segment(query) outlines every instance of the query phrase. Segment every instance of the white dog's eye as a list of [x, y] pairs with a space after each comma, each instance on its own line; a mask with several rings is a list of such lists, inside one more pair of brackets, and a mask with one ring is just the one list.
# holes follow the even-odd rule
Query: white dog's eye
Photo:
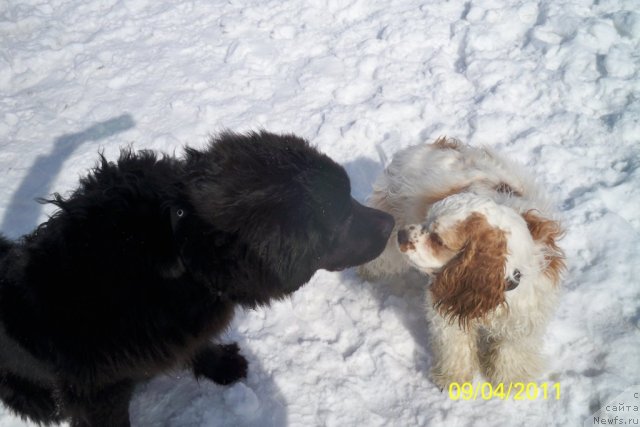
[[444, 243], [440, 236], [436, 233], [431, 233], [429, 238], [431, 243], [436, 246], [444, 246]]

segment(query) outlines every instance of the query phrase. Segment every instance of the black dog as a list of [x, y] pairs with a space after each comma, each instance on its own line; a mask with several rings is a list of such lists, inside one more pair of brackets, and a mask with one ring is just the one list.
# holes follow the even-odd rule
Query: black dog
[[236, 304], [250, 308], [286, 296], [305, 284], [319, 268], [333, 271], [370, 261], [383, 251], [394, 221], [385, 213], [362, 206], [350, 197], [350, 181], [342, 168], [299, 137], [262, 132], [243, 135], [227, 133], [213, 139], [206, 150], [187, 149], [184, 160], [148, 152], [123, 152], [116, 165], [103, 159], [67, 200], [57, 195], [51, 201], [60, 209], [34, 232], [15, 243], [0, 237], [0, 399], [13, 411], [36, 422], [49, 423], [70, 419], [73, 426], [129, 426], [128, 404], [135, 384], [176, 366], [189, 366], [197, 377], [205, 377], [219, 384], [229, 384], [246, 375], [247, 365], [236, 344], [222, 345], [209, 342], [229, 324]]

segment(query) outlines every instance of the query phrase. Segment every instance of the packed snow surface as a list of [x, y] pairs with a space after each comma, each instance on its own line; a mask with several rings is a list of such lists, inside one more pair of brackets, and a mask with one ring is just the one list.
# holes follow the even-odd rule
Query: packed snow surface
[[[547, 373], [536, 383], [560, 384], [561, 394], [533, 400], [453, 400], [429, 380], [431, 357], [423, 303], [425, 280], [417, 274], [381, 283], [363, 282], [352, 269], [342, 273], [320, 272], [290, 299], [253, 311], [239, 310], [223, 341], [238, 341], [251, 366], [248, 378], [230, 387], [195, 381], [186, 371], [175, 371], [139, 387], [130, 408], [133, 426], [406, 426], [579, 425], [611, 399], [640, 382], [640, 7], [638, 0], [402, 0], [182, 1], [118, 0], [0, 0], [0, 230], [13, 238], [27, 232], [50, 215], [52, 208], [33, 201], [55, 191], [67, 194], [94, 163], [100, 150], [113, 160], [121, 147], [150, 148], [180, 155], [183, 145], [204, 146], [209, 134], [225, 129], [244, 131], [262, 128], [301, 135], [345, 166], [352, 180], [353, 196], [364, 201], [373, 181], [397, 150], [447, 134], [473, 145], [485, 144], [523, 164], [552, 196], [564, 225], [568, 269], [558, 310], [549, 327], [544, 350], [549, 362]], [[0, 427], [21, 426], [26, 423], [0, 408]]]

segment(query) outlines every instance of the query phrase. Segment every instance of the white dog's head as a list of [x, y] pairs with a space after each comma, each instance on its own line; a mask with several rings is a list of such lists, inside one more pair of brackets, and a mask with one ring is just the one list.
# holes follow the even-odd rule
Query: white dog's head
[[434, 304], [445, 318], [457, 319], [462, 328], [467, 326], [469, 321], [481, 317], [505, 302], [505, 292], [515, 289], [527, 276], [541, 272], [556, 283], [564, 266], [562, 251], [556, 246], [555, 241], [562, 233], [558, 223], [541, 217], [531, 211], [521, 215], [511, 208], [496, 203], [490, 199], [471, 193], [459, 193], [441, 200], [432, 206], [424, 223], [411, 225], [398, 231], [397, 240], [400, 250], [414, 267], [434, 278], [431, 289]]

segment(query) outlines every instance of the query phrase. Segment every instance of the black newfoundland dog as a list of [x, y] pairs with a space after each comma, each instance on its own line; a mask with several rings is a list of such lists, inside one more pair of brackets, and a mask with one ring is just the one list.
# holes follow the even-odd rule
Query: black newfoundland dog
[[57, 195], [50, 201], [60, 208], [48, 221], [15, 243], [0, 237], [0, 397], [5, 405], [23, 417], [46, 424], [70, 419], [73, 426], [129, 426], [128, 404], [135, 384], [176, 366], [189, 367], [195, 375], [226, 385], [246, 376], [247, 364], [236, 344], [224, 345], [209, 341], [227, 327], [237, 306], [254, 307], [290, 294], [307, 282], [318, 268], [334, 271], [370, 261], [382, 252], [393, 226], [393, 219], [385, 213], [362, 206], [351, 197], [349, 177], [340, 166], [298, 137], [261, 132], [244, 135], [226, 133], [214, 138], [205, 150], [187, 149], [185, 159], [157, 155], [150, 151], [124, 152], [116, 164], [103, 159], [68, 199]]

